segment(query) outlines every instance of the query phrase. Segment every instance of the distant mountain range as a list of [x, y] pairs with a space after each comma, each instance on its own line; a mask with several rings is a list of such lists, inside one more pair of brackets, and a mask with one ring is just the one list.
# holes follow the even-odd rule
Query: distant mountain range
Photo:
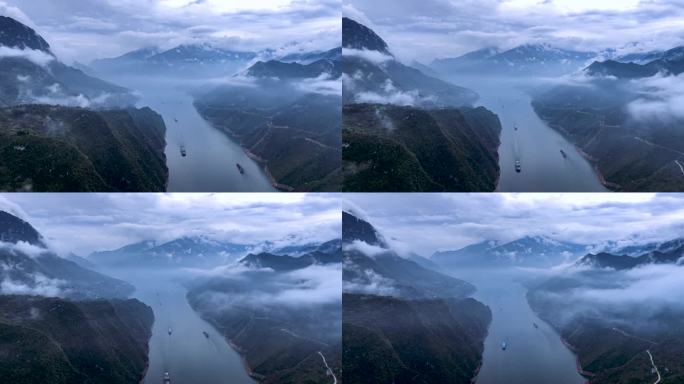
[[338, 77], [341, 73], [341, 47], [325, 51], [300, 52], [287, 54], [281, 57], [275, 56], [275, 52], [268, 51], [260, 52], [251, 52], [237, 51], [220, 48], [207, 43], [182, 45], [166, 50], [155, 47], [142, 48], [114, 58], [94, 60], [89, 66], [97, 72], [119, 74], [180, 74], [206, 76], [231, 75], [245, 66], [250, 66], [244, 74], [255, 78], [273, 77], [288, 79], [317, 78], [327, 72], [333, 77]]
[[2, 285], [1, 294], [26, 294], [58, 296], [80, 299], [105, 298], [119, 298], [126, 297], [133, 292], [133, 287], [129, 284], [82, 267], [74, 262], [62, 258], [58, 256], [46, 246], [42, 236], [28, 223], [4, 211], [0, 212], [0, 260], [4, 266], [0, 271], [0, 281]]
[[509, 75], [514, 74], [547, 75], [568, 73], [583, 68], [588, 61], [596, 57], [596, 53], [567, 50], [553, 47], [547, 44], [527, 44], [504, 51], [490, 47], [471, 52], [455, 58], [444, 58], [433, 61], [429, 66], [441, 74], [471, 74], [476, 73]]
[[231, 69], [235, 70], [258, 57], [256, 52], [245, 52], [228, 50], [216, 47], [209, 44], [189, 44], [175, 47], [167, 50], [151, 47], [139, 49], [114, 58], [94, 60], [90, 65], [95, 71], [106, 73], [116, 73], [141, 74], [154, 73], [158, 74], [171, 73], [196, 74], [218, 74], [229, 75]]
[[433, 254], [431, 260], [441, 265], [452, 267], [463, 266], [513, 266], [548, 267], [569, 262], [586, 253], [586, 246], [554, 240], [544, 236], [528, 236], [523, 238], [503, 244], [487, 241], [471, 245], [458, 250], [450, 251], [440, 251]]
[[588, 254], [574, 264], [579, 267], [602, 268], [607, 268], [617, 270], [627, 270], [646, 265], [661, 264], [673, 264], [684, 263], [684, 240], [680, 238], [672, 241], [661, 244], [654, 249], [637, 256], [632, 256], [624, 254], [603, 252], [595, 254]]
[[97, 264], [115, 267], [165, 268], [213, 266], [226, 264], [245, 254], [250, 249], [248, 245], [217, 241], [201, 236], [194, 237], [184, 237], [160, 244], [150, 241], [145, 241], [125, 246], [115, 250], [95, 252], [90, 254], [87, 259]]
[[311, 251], [298, 256], [292, 256], [284, 254], [276, 254], [265, 252], [254, 254], [250, 253], [239, 261], [239, 264], [251, 268], [269, 268], [277, 272], [281, 272], [292, 271], [306, 268], [313, 265], [319, 265], [338, 264], [342, 262], [342, 255], [341, 240], [331, 240], [331, 241], [321, 244]]
[[[493, 241], [485, 241], [467, 246], [457, 250], [435, 252], [429, 260], [444, 268], [485, 267], [489, 268], [517, 266], [543, 268], [564, 265], [572, 267], [607, 268], [618, 270], [625, 270], [651, 264], [676, 264], [684, 255], [684, 237], [664, 242], [652, 242], [644, 244], [635, 244], [627, 246], [619, 246], [611, 242], [594, 247], [555, 240], [545, 236], [528, 236], [504, 244]], [[586, 253], [591, 248], [600, 250], [595, 253]]]
[[290, 79], [294, 79], [317, 78], [326, 75], [330, 78], [339, 78], [342, 73], [341, 62], [338, 57], [337, 59], [320, 59], [307, 64], [302, 64], [295, 62], [284, 62], [276, 60], [271, 60], [266, 62], [260, 61], [256, 63], [246, 71], [246, 75], [250, 77], [261, 78], [278, 78], [283, 80]]
[[646, 57], [653, 59], [645, 63], [633, 62], [622, 62], [614, 60], [603, 61], [603, 62], [596, 61], [585, 69], [585, 73], [590, 76], [613, 76], [622, 79], [629, 79], [650, 77], [660, 73], [667, 75], [678, 75], [684, 72], [684, 47], [677, 47], [661, 53], [652, 53], [643, 58], [634, 57], [635, 61], [643, 61]]

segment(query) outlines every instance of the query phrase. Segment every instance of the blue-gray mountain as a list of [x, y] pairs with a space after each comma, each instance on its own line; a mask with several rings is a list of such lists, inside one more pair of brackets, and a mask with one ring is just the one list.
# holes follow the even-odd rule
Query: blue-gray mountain
[[139, 49], [114, 58], [95, 60], [90, 65], [94, 70], [102, 73], [142, 75], [184, 75], [201, 76], [232, 75], [231, 71], [237, 70], [257, 57], [257, 53], [228, 50], [207, 44], [182, 45], [166, 50], [154, 47]]
[[343, 97], [344, 101], [343, 142], [343, 163], [344, 191], [395, 191], [399, 192], [422, 191], [495, 191], [499, 176], [498, 153], [501, 125], [497, 116], [486, 109], [467, 107], [477, 100], [478, 96], [475, 92], [427, 75], [415, 68], [403, 64], [391, 55], [388, 45], [375, 32], [351, 19], [343, 18], [344, 39], [343, 44]]
[[[652, 54], [645, 57], [653, 59], [645, 63], [640, 62], [613, 60], [609, 60], [601, 62], [597, 61], [593, 62], [590, 66], [585, 69], [585, 73], [590, 76], [613, 76], [622, 79], [634, 79], [638, 78], [651, 77], [657, 74], [672, 75], [678, 75], [684, 72], [684, 47], [677, 47], [658, 54]], [[646, 58], [634, 57], [635, 61], [640, 61]]]
[[60, 296], [78, 299], [109, 298], [125, 298], [133, 292], [133, 287], [127, 283], [101, 274], [81, 266], [74, 262], [60, 257], [53, 251], [48, 248], [43, 237], [28, 223], [4, 211], [0, 211], [0, 257], [3, 267], [0, 271], [0, 281], [3, 287], [0, 294], [26, 294]]
[[141, 382], [148, 362], [148, 347], [154, 316], [151, 309], [137, 300], [124, 300], [134, 289], [128, 283], [102, 275], [58, 256], [46, 246], [46, 240], [30, 224], [7, 212], [0, 210], [0, 335], [0, 383], [46, 383], [65, 384], [84, 383], [127, 384]]
[[346, 382], [388, 384], [449, 382], [454, 383], [471, 383], [482, 359], [483, 343], [491, 317], [490, 309], [473, 299], [466, 298], [475, 288], [470, 284], [423, 267], [417, 263], [401, 257], [389, 247], [380, 233], [370, 223], [353, 212], [344, 211], [343, 218], [344, 293], [343, 298], [343, 366]]
[[137, 109], [133, 107], [135, 99], [128, 90], [87, 75], [77, 69], [65, 65], [57, 59], [44, 39], [28, 27], [8, 17], [0, 17], [0, 44], [15, 52], [0, 57], [0, 161], [0, 191], [32, 191], [36, 192], [57, 191], [79, 192], [84, 191], [165, 191], [168, 177], [165, 154], [165, 125], [160, 116], [148, 108]]
[[527, 44], [503, 51], [497, 48], [490, 47], [479, 50], [454, 58], [436, 59], [429, 66], [441, 74], [457, 74], [462, 73], [473, 74], [510, 75], [552, 75], [570, 73], [585, 67], [588, 61], [596, 57], [596, 53], [567, 50], [556, 48], [546, 44]]
[[[645, 64], [613, 61], [595, 62], [584, 70], [585, 79], [578, 84], [560, 85], [540, 92], [534, 96], [533, 106], [537, 114], [551, 127], [557, 130], [580, 149], [596, 168], [607, 187], [616, 191], [638, 192], [655, 191], [663, 192], [684, 190], [684, 134], [680, 128], [683, 120], [677, 113], [667, 113], [671, 93], [662, 88], [667, 84], [678, 80], [677, 75], [684, 71], [684, 48], [679, 47], [665, 52], [656, 59]], [[661, 73], [663, 86], [649, 83], [650, 78]]]
[[125, 246], [115, 250], [94, 252], [88, 256], [89, 260], [97, 264], [113, 267], [160, 268], [195, 267], [204, 267], [228, 264], [243, 255], [251, 248], [247, 245], [220, 241], [201, 236], [184, 237], [160, 244], [152, 241], [145, 241]]
[[434, 253], [431, 259], [438, 264], [449, 267], [478, 267], [485, 266], [489, 267], [502, 266], [548, 267], [573, 261], [586, 253], [587, 246], [559, 241], [543, 236], [528, 236], [517, 240], [502, 244], [491, 241], [487, 241], [475, 244], [454, 251], [439, 251]]

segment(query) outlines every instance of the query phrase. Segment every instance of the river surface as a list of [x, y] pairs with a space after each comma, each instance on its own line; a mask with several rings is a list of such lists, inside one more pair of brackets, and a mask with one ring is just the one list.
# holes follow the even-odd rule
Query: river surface
[[[501, 173], [497, 192], [603, 192], [607, 191], [594, 169], [572, 144], [556, 131], [551, 128], [538, 117], [531, 105], [531, 95], [525, 90], [538, 81], [533, 79], [484, 78], [470, 77], [451, 77], [447, 79], [452, 83], [472, 89], [480, 94], [480, 99], [476, 104], [484, 106], [498, 115], [502, 124], [501, 144], [499, 151]], [[516, 172], [515, 162], [520, 160], [521, 172]], [[561, 150], [565, 152], [566, 156], [562, 155]]]
[[187, 290], [171, 275], [160, 272], [143, 273], [139, 271], [113, 272], [107, 271], [135, 285], [136, 291], [133, 296], [153, 308], [155, 320], [149, 345], [149, 367], [144, 380], [144, 384], [163, 384], [164, 373], [168, 371], [172, 384], [252, 384], [256, 382], [249, 377], [242, 357], [226, 342], [225, 338], [191, 308], [186, 298]]
[[[477, 384], [498, 384], [502, 383], [513, 384], [583, 384], [587, 381], [577, 372], [576, 356], [563, 344], [559, 334], [546, 323], [539, 319], [528, 304], [526, 297], [527, 289], [523, 285], [524, 277], [521, 273], [510, 270], [497, 270], [489, 269], [485, 271], [461, 270], [451, 274], [473, 284], [478, 288], [474, 298], [489, 306], [492, 312], [493, 318], [485, 344], [482, 366], [476, 381]], [[501, 349], [504, 341], [508, 344], [506, 350]]]
[[[138, 107], [149, 106], [163, 117], [167, 128], [166, 140], [167, 144], [166, 153], [169, 176], [168, 192], [271, 192], [276, 191], [260, 166], [246, 155], [241, 146], [233, 141], [224, 133], [208, 124], [199, 114], [193, 104], [193, 99], [187, 91], [201, 81], [183, 86], [182, 81], [159, 78], [123, 77], [111, 77], [107, 80], [136, 91], [140, 99]], [[245, 170], [244, 175], [239, 172], [236, 164], [240, 164]], [[185, 148], [187, 156], [183, 157], [181, 153], [181, 147]]]

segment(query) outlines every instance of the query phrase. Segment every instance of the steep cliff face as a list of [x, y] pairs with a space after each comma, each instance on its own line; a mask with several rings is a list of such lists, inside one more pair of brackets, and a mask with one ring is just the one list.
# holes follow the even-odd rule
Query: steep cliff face
[[0, 109], [0, 190], [11, 191], [165, 191], [168, 177], [165, 153], [165, 126], [161, 117], [149, 108], [119, 110], [97, 111], [79, 108], [41, 105], [29, 105]]
[[344, 191], [495, 191], [499, 176], [498, 153], [501, 125], [497, 116], [484, 108], [446, 108], [430, 110], [407, 106], [374, 105], [370, 104], [351, 104], [344, 107], [343, 135]]

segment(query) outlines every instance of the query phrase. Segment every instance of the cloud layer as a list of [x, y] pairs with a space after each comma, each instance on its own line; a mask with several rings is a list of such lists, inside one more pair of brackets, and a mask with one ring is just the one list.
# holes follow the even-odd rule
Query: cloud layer
[[387, 40], [394, 53], [407, 60], [416, 59], [424, 62], [441, 57], [454, 57], [467, 52], [488, 47], [510, 48], [521, 44], [546, 42], [565, 48], [599, 51], [607, 48], [624, 49], [631, 51], [649, 51], [653, 49], [667, 49], [684, 43], [684, 3], [680, 0], [621, 0], [601, 1], [575, 0], [411, 0], [398, 2], [393, 0], [344, 0], [344, 14], [362, 22], [372, 20], [372, 27]]
[[38, 30], [51, 44], [58, 56], [68, 62], [75, 61], [86, 63], [98, 58], [112, 57], [140, 48], [154, 46], [169, 48], [180, 44], [209, 42], [230, 48], [246, 50], [259, 50], [267, 48], [282, 48], [294, 50], [330, 49], [340, 44], [340, 0], [262, 0], [256, 1], [216, 0], [86, 0], [55, 1], [50, 0], [0, 0], [0, 14], [17, 18]]
[[680, 237], [684, 229], [684, 194], [438, 194], [347, 194], [344, 198], [363, 210], [372, 224], [380, 230], [394, 249], [401, 253], [415, 252], [421, 255], [428, 256], [438, 250], [456, 249], [486, 240], [509, 241], [529, 235], [545, 235], [554, 239], [590, 245], [595, 245], [611, 240], [620, 240], [622, 244], [627, 244], [667, 240]]
[[44, 235], [51, 247], [61, 254], [72, 252], [82, 255], [98, 250], [115, 249], [121, 246], [144, 240], [163, 242], [186, 236], [205, 235], [212, 238], [248, 244], [272, 241], [278, 243], [307, 243], [315, 241], [326, 241], [340, 236], [341, 231], [339, 195], [333, 194], [237, 194], [0, 194], [0, 206], [19, 207], [26, 211], [26, 219]]

